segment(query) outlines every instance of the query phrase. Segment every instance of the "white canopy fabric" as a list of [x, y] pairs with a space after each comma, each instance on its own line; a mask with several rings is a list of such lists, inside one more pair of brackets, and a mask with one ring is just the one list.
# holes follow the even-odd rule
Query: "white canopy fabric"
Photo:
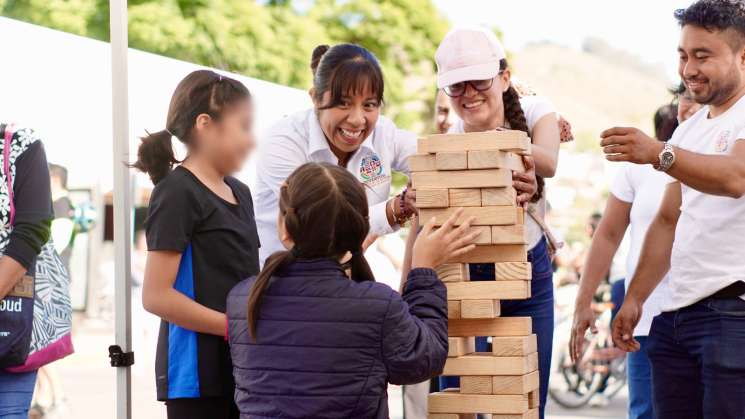
[[[111, 161], [112, 150], [111, 65], [110, 47], [107, 43], [6, 18], [0, 17], [0, 37], [3, 41], [3, 61], [0, 67], [0, 120], [14, 122], [37, 129], [44, 140], [49, 161], [68, 167], [70, 186], [75, 188], [98, 186], [102, 192], [113, 189]], [[164, 128], [169, 101], [177, 83], [190, 71], [207, 67], [131, 49], [128, 54], [129, 70], [129, 126], [131, 155], [136, 151], [137, 137], [145, 134], [145, 130], [156, 131]], [[306, 91], [222, 71], [215, 70], [241, 81], [250, 89], [256, 105], [256, 131], [260, 140], [263, 131], [284, 116], [311, 106], [310, 98]], [[250, 160], [240, 177], [247, 183], [252, 183], [254, 170]]]

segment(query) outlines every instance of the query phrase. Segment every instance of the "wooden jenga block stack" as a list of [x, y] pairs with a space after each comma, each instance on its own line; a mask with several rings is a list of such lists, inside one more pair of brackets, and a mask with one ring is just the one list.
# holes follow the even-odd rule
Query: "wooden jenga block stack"
[[[463, 207], [463, 212], [456, 225], [474, 216], [473, 228], [480, 232], [474, 250], [437, 268], [438, 275], [445, 284], [448, 292], [449, 352], [443, 375], [460, 377], [460, 387], [429, 395], [429, 419], [472, 419], [477, 413], [491, 414], [493, 419], [538, 418], [538, 391], [539, 385], [537, 343], [529, 317], [500, 317], [500, 300], [526, 299], [530, 297], [531, 267], [527, 257], [523, 209], [516, 206], [516, 192], [512, 185], [512, 171], [524, 171], [521, 155], [530, 153], [530, 140], [522, 131], [494, 131], [481, 133], [432, 135], [418, 140], [418, 153], [409, 160], [421, 220], [424, 224], [434, 217], [436, 226], [442, 225], [452, 213]], [[468, 263], [494, 264], [496, 281], [470, 281]], [[476, 336], [492, 337], [492, 352], [480, 353], [475, 350]]]

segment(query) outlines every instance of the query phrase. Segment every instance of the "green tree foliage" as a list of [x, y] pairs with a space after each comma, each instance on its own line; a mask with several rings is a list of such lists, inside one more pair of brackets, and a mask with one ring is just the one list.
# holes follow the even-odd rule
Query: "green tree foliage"
[[[129, 0], [129, 38], [131, 47], [167, 56], [303, 89], [309, 88], [312, 81], [309, 65], [310, 55], [316, 45], [326, 43], [354, 42], [362, 45], [374, 52], [382, 64], [386, 81], [386, 113], [403, 127], [421, 130], [428, 124], [434, 93], [434, 50], [449, 26], [430, 0], [318, 0], [310, 2], [237, 0]], [[108, 0], [0, 0], [0, 14], [21, 20], [104, 41], [108, 40]]]

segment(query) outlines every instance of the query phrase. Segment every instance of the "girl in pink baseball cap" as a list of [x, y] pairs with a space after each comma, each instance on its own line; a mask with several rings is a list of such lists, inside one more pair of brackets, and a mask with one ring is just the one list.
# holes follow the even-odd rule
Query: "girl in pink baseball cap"
[[[502, 301], [502, 316], [531, 316], [538, 343], [540, 382], [540, 417], [543, 419], [550, 371], [553, 330], [553, 286], [552, 282], [551, 247], [556, 246], [543, 220], [546, 209], [546, 203], [543, 178], [554, 176], [557, 167], [560, 133], [556, 111], [550, 102], [539, 96], [520, 96], [512, 84], [504, 49], [493, 32], [480, 28], [456, 28], [447, 34], [436, 51], [437, 84], [450, 98], [452, 109], [460, 119], [449, 128], [450, 133], [478, 132], [506, 129], [526, 131], [532, 139], [532, 156], [525, 159], [526, 166], [535, 169], [539, 187], [527, 206], [526, 239], [529, 246], [529, 260], [532, 264], [531, 298], [527, 300]], [[469, 267], [472, 280], [495, 280], [494, 264], [473, 264]], [[531, 174], [513, 173], [514, 186], [523, 194], [524, 184], [532, 179]], [[477, 352], [484, 352], [492, 350], [486, 337], [477, 339]], [[442, 387], [457, 387], [456, 377], [441, 379]]]

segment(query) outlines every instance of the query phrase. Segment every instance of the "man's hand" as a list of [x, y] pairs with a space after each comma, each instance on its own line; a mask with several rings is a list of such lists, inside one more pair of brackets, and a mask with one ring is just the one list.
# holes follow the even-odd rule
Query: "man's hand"
[[633, 332], [641, 317], [642, 311], [642, 304], [635, 299], [628, 296], [617, 314], [612, 325], [612, 337], [614, 342], [617, 347], [627, 352], [637, 352], [640, 348], [640, 343], [633, 338]]
[[655, 140], [636, 128], [614, 127], [601, 133], [601, 140], [600, 144], [603, 148], [607, 160], [617, 162], [624, 161], [639, 164], [654, 164], [658, 163], [659, 157], [664, 145], [661, 141]]
[[591, 305], [586, 305], [584, 306], [575, 308], [574, 317], [570, 340], [569, 346], [571, 359], [575, 363], [579, 361], [583, 352], [585, 340], [585, 333], [589, 327], [593, 334], [597, 334], [598, 330], [596, 326], [596, 317]]

